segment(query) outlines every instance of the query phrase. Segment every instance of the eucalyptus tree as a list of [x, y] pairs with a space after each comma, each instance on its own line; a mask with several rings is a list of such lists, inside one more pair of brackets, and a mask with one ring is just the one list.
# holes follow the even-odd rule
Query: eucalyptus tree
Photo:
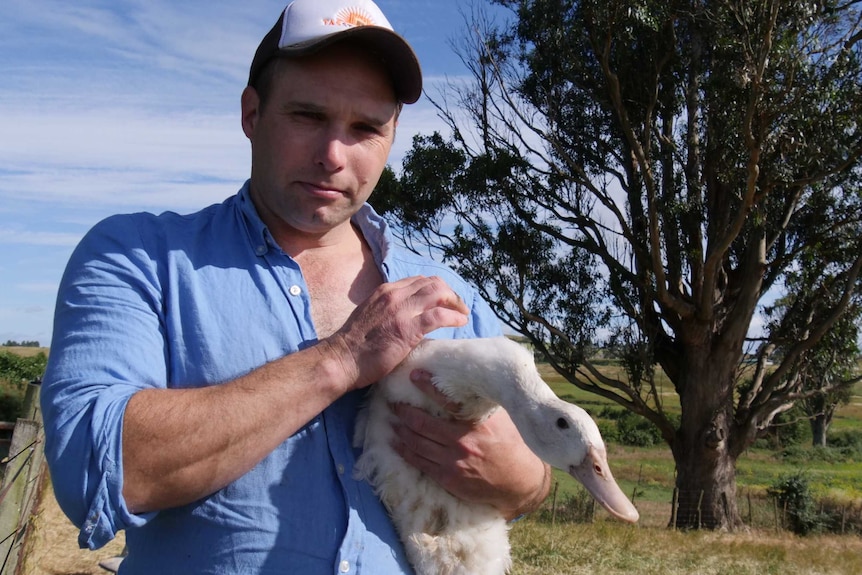
[[[377, 206], [394, 215], [407, 244], [440, 253], [478, 286], [505, 324], [528, 338], [556, 369], [576, 386], [612, 400], [653, 422], [674, 454], [681, 526], [733, 529], [741, 523], [736, 504], [735, 462], [775, 417], [794, 403], [798, 390], [785, 377], [794, 362], [826, 335], [854, 301], [862, 259], [859, 231], [862, 203], [859, 181], [862, 147], [859, 1], [723, 0], [496, 0], [510, 18], [494, 19], [479, 9], [457, 50], [471, 73], [470, 81], [452, 84], [434, 100], [453, 131], [416, 137], [399, 176], [390, 173], [378, 189]], [[754, 350], [747, 338], [756, 311], [781, 287], [804, 289], [786, 281], [825, 236], [836, 240], [824, 281], [807, 284], [830, 290], [795, 341], [785, 340], [780, 361], [768, 340]], [[598, 343], [623, 348], [627, 377], [614, 377], [591, 362], [587, 350]], [[757, 358], [753, 385], [741, 385], [740, 367], [749, 351]], [[770, 354], [780, 362], [766, 370]]]
[[[854, 385], [862, 381], [862, 363], [858, 344], [862, 319], [862, 290], [857, 290], [853, 300], [836, 323], [811, 347], [782, 362], [780, 374], [775, 375], [774, 381], [786, 389], [785, 404], [796, 403], [809, 422], [812, 434], [812, 445], [826, 448], [828, 431], [838, 408], [850, 402]], [[836, 279], [827, 272], [833, 259], [804, 267], [790, 273], [787, 282], [795, 286], [787, 295], [766, 308], [768, 338], [764, 341], [772, 355], [779, 357], [794, 350], [796, 343], [809, 337], [808, 331], [817, 325], [815, 318], [835, 307], [834, 298], [841, 293], [831, 288]], [[816, 283], [801, 287], [800, 282], [813, 279]], [[827, 239], [815, 247], [819, 249], [831, 242]]]

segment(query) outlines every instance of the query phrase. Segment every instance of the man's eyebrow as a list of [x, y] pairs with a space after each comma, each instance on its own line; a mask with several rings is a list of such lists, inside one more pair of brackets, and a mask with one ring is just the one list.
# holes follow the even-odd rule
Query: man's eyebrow
[[289, 112], [296, 111], [313, 112], [311, 113], [324, 114], [325, 112], [325, 108], [312, 102], [300, 101], [290, 101], [286, 102], [281, 106], [284, 110]]
[[[319, 115], [326, 116], [328, 112], [326, 107], [312, 102], [300, 100], [294, 100], [284, 103], [283, 108], [286, 112], [306, 112]], [[376, 127], [383, 127], [387, 125], [394, 116], [394, 114], [387, 117], [366, 113], [364, 114], [357, 114], [357, 119], [360, 123], [364, 123]]]

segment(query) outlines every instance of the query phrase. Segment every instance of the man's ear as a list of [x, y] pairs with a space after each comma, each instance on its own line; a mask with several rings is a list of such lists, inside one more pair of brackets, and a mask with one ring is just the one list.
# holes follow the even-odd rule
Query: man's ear
[[251, 139], [258, 120], [260, 115], [260, 98], [256, 90], [252, 86], [247, 86], [244, 90], [241, 97], [241, 118], [243, 130], [247, 138]]

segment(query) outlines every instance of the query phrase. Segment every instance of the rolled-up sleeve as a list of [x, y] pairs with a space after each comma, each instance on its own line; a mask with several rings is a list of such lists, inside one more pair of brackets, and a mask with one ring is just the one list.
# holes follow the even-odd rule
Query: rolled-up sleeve
[[133, 394], [143, 389], [166, 386], [167, 364], [157, 268], [136, 231], [134, 217], [113, 217], [100, 223], [87, 234], [72, 255], [59, 289], [51, 349], [41, 395], [46, 441], [46, 455], [57, 500], [63, 510], [80, 529], [79, 545], [93, 549], [103, 546], [121, 529], [145, 523], [156, 514], [133, 515], [123, 501], [122, 430], [125, 408]]

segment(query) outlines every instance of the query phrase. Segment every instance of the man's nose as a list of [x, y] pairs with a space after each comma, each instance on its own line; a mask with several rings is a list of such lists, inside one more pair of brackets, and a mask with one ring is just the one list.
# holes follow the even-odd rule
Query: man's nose
[[318, 144], [316, 162], [320, 165], [328, 172], [336, 172], [341, 170], [345, 166], [348, 146], [345, 142], [342, 134], [334, 133], [332, 130], [322, 136], [321, 140]]

